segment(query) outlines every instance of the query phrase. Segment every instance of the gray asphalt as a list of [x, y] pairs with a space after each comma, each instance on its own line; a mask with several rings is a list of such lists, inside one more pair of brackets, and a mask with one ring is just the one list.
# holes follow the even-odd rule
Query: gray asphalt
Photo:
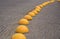
[[[40, 14], [35, 17], [34, 16], [32, 21], [30, 21], [30, 24], [28, 26], [30, 30], [30, 32], [25, 34], [27, 37], [27, 39], [60, 39], [60, 2], [56, 2], [54, 3], [49, 5], [43, 8], [41, 12], [39, 13]], [[11, 39], [11, 37], [15, 32], [15, 30], [18, 25], [17, 23], [19, 19], [20, 19], [25, 15], [26, 15], [28, 11], [32, 10], [35, 6], [40, 4], [48, 0], [0, 0], [0, 39]]]

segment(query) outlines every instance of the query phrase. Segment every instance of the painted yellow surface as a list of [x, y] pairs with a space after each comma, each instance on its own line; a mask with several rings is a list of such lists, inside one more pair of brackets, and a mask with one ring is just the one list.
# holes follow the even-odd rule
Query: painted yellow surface
[[33, 16], [35, 16], [35, 13], [31, 12], [29, 12], [28, 15]]
[[16, 32], [21, 33], [25, 33], [29, 32], [29, 30], [27, 26], [25, 25], [20, 25], [16, 28]]
[[20, 19], [18, 23], [20, 24], [24, 24], [25, 25], [29, 24], [29, 21], [28, 20], [23, 18], [24, 19]]
[[28, 20], [32, 20], [32, 16], [29, 15], [25, 15], [24, 18]]
[[50, 0], [51, 3], [55, 2], [55, 0]]
[[41, 9], [41, 7], [39, 6], [37, 6], [34, 8]]
[[41, 4], [39, 5], [37, 6], [40, 6], [41, 8], [45, 7]]
[[39, 12], [35, 10], [31, 11], [35, 14], [38, 14]]
[[40, 12], [40, 9], [38, 8], [33, 9], [37, 11]]
[[23, 34], [19, 33], [15, 33], [12, 37], [12, 39], [26, 39], [26, 36]]
[[60, 2], [60, 0], [56, 0], [59, 2]]
[[42, 3], [43, 6], [45, 6], [49, 4], [51, 2], [49, 1]]

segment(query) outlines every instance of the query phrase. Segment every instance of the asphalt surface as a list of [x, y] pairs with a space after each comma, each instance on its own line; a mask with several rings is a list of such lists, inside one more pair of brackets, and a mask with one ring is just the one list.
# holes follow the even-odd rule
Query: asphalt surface
[[[28, 25], [28, 26], [30, 30], [30, 32], [25, 34], [27, 38], [28, 39], [60, 39], [60, 2], [56, 2], [52, 4], [50, 4], [42, 9], [43, 10], [39, 13], [40, 14], [35, 17], [33, 17], [33, 20], [29, 22], [31, 23]], [[27, 14], [28, 11], [32, 10], [35, 6], [40, 4], [48, 0], [0, 0], [0, 39], [11, 39], [11, 37], [15, 32], [15, 30], [18, 25], [18, 20], [22, 18], [23, 16]]]

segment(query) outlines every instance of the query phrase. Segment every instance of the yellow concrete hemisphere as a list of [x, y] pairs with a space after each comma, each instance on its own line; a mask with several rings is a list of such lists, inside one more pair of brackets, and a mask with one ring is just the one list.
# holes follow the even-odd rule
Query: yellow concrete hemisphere
[[29, 24], [29, 21], [28, 20], [23, 18], [24, 19], [20, 19], [18, 23], [20, 24], [24, 24], [25, 25]]
[[41, 9], [41, 7], [39, 6], [37, 6], [34, 8]]
[[32, 20], [32, 16], [29, 15], [25, 15], [24, 18], [28, 20]]
[[39, 5], [37, 6], [40, 6], [41, 8], [45, 7], [41, 4]]
[[38, 14], [39, 12], [35, 10], [31, 11], [35, 14]]
[[47, 6], [46, 5], [50, 4], [50, 1], [49, 1], [42, 3], [43, 6]]
[[50, 0], [51, 3], [55, 2], [55, 0]]
[[16, 32], [21, 33], [28, 33], [29, 31], [28, 27], [24, 25], [20, 25], [16, 28]]
[[38, 12], [40, 12], [41, 9], [37, 8], [33, 9]]
[[15, 33], [12, 37], [12, 39], [26, 39], [25, 35], [20, 33]]
[[33, 16], [31, 17], [35, 16], [35, 13], [34, 12], [29, 12], [28, 15]]
[[59, 2], [60, 2], [60, 0], [56, 0]]

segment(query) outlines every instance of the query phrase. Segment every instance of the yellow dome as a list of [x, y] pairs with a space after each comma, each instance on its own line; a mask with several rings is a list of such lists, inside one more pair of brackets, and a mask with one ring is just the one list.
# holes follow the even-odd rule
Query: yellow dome
[[31, 12], [29, 12], [28, 15], [33, 16], [35, 16], [35, 13]]
[[20, 19], [19, 22], [19, 24], [26, 24], [24, 25], [29, 24], [29, 21], [26, 19]]
[[42, 4], [38, 5], [42, 8], [44, 7]]
[[12, 39], [26, 39], [25, 35], [20, 33], [15, 33], [12, 37]]
[[36, 6], [37, 9], [41, 9], [41, 7], [40, 6]]
[[33, 9], [38, 12], [42, 9], [37, 8]]
[[51, 3], [55, 2], [55, 0], [50, 0]]
[[60, 2], [60, 0], [56, 0], [59, 2]]
[[32, 17], [29, 15], [25, 15], [24, 18], [28, 20], [32, 20]]
[[29, 30], [27, 26], [23, 25], [20, 25], [16, 28], [16, 32], [21, 33], [25, 33], [29, 32]]
[[31, 11], [36, 14], [37, 14], [40, 13], [35, 10]]
[[51, 2], [49, 1], [42, 3], [43, 6], [45, 6], [49, 4]]

